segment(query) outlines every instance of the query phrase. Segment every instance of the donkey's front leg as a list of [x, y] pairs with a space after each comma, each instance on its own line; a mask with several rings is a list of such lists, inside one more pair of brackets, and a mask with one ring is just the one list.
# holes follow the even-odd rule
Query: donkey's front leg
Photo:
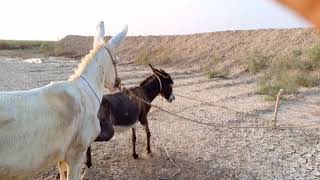
[[81, 151], [79, 152], [73, 152], [68, 158], [67, 156], [68, 169], [67, 176], [67, 180], [78, 180], [83, 178], [80, 178], [82, 164], [84, 160], [85, 156], [85, 151]]
[[68, 175], [66, 174], [67, 172], [67, 168], [68, 170], [67, 163], [65, 161], [61, 161], [57, 163], [58, 167], [59, 173], [56, 177], [56, 179], [65, 180], [68, 178], [66, 176]]
[[136, 153], [135, 145], [136, 141], [136, 137], [135, 128], [132, 128], [132, 155], [135, 160], [136, 158], [137, 160], [138, 156]]
[[143, 126], [146, 133], [147, 139], [147, 147], [146, 147], [148, 155], [149, 154], [151, 154], [150, 141], [151, 134], [148, 126], [148, 123], [144, 124]]

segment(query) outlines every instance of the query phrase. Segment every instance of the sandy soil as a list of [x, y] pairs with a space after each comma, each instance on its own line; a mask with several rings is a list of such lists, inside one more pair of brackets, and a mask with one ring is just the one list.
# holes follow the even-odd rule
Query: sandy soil
[[[93, 143], [93, 167], [87, 171], [85, 179], [158, 179], [158, 177], [168, 177], [177, 170], [167, 159], [161, 142], [163, 141], [173, 159], [181, 168], [181, 172], [174, 179], [320, 179], [320, 156], [319, 129], [289, 130], [237, 129], [213, 128], [185, 121], [154, 109], [153, 108], [149, 116], [152, 137], [151, 138], [152, 156], [148, 156], [145, 149], [146, 139], [142, 126], [138, 125], [137, 144], [137, 152], [141, 157], [135, 161], [131, 156], [131, 130], [117, 135], [108, 143]], [[242, 75], [232, 77], [228, 79], [217, 79], [209, 80], [200, 72], [194, 71], [193, 67], [184, 69], [172, 67], [164, 69], [171, 74], [175, 83], [174, 91], [179, 94], [201, 99], [234, 109], [241, 112], [255, 114], [255, 118], [246, 116], [205, 104], [184, 99], [179, 97], [171, 104], [165, 102], [164, 107], [172, 112], [204, 122], [222, 123], [230, 125], [266, 125], [265, 119], [272, 118], [273, 102], [266, 101], [260, 96], [254, 93], [257, 81], [257, 77]], [[53, 81], [66, 79], [78, 62], [72, 59], [52, 58], [43, 59], [43, 64], [31, 64], [15, 59], [0, 58], [0, 90], [18, 90], [29, 89], [41, 86]], [[309, 89], [301, 89], [298, 95], [288, 97], [281, 105], [278, 118], [281, 125], [298, 125], [319, 122], [320, 94], [320, 87]], [[119, 66], [119, 74], [127, 86], [135, 85], [150, 74], [151, 70], [145, 67], [126, 64]], [[30, 179], [54, 179], [57, 169], [53, 168]], [[155, 99], [154, 104], [160, 104], [160, 99]]]

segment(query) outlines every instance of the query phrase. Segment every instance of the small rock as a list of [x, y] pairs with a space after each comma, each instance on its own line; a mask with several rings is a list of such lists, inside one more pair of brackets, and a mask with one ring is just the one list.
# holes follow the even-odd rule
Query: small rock
[[312, 171], [314, 169], [313, 166], [309, 165], [307, 165], [306, 168], [307, 170]]
[[296, 162], [291, 162], [293, 163], [290, 163], [292, 167], [299, 167], [300, 165], [300, 164]]
[[312, 156], [312, 154], [306, 154], [302, 156], [305, 158], [311, 158]]
[[315, 169], [315, 170], [312, 171], [312, 175], [317, 176], [315, 177], [320, 177], [320, 172], [319, 171]]
[[301, 158], [301, 157], [297, 159], [297, 162], [300, 164], [306, 164], [307, 162], [307, 160], [303, 158]]

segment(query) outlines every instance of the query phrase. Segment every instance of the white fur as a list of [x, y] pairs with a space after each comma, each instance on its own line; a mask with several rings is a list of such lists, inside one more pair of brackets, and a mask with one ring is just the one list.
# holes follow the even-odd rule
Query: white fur
[[74, 77], [68, 81], [54, 82], [46, 86], [28, 91], [0, 92], [0, 179], [23, 179], [41, 170], [58, 163], [60, 175], [60, 179], [66, 179], [63, 172], [68, 171], [68, 180], [76, 180], [80, 179], [80, 174], [81, 166], [84, 160], [86, 150], [100, 132], [100, 127], [97, 115], [98, 109], [100, 105], [98, 100], [92, 91], [95, 91], [101, 101], [103, 94], [103, 85], [105, 81], [109, 84], [114, 84], [114, 79], [111, 81], [104, 77], [114, 76], [113, 66], [108, 52], [104, 48], [100, 48], [92, 56], [92, 61], [83, 69], [77, 72], [88, 80], [92, 86], [92, 90], [83, 79]]
[[104, 23], [102, 20], [96, 27], [96, 34], [94, 38], [94, 42], [93, 47], [95, 48], [100, 46], [104, 44], [104, 38], [105, 32]]
[[137, 124], [138, 124], [139, 120], [137, 120], [133, 125], [127, 126], [113, 126], [115, 132], [117, 133], [121, 133], [133, 128], [135, 129]]
[[128, 27], [129, 26], [125, 25], [122, 31], [123, 32], [121, 32], [109, 40], [106, 46], [108, 49], [112, 50], [118, 47], [119, 46], [126, 36], [127, 35]]

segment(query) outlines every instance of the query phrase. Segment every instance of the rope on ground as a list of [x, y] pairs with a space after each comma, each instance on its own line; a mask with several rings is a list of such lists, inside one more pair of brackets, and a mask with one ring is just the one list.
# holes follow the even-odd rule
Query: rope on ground
[[[168, 180], [173, 178], [178, 174], [181, 172], [181, 168], [176, 164], [170, 156], [168, 151], [165, 145], [164, 144], [163, 140], [160, 135], [160, 139], [159, 137], [162, 146], [164, 149], [166, 153], [166, 154], [167, 157], [170, 161], [178, 170], [173, 174], [169, 177], [163, 178], [165, 177], [160, 177], [157, 179], [162, 180]], [[161, 106], [163, 109], [163, 99], [161, 96]], [[160, 127], [160, 123], [158, 123], [158, 128], [160, 133], [161, 132]]]
[[[254, 114], [252, 114], [245, 112], [238, 111], [228, 107], [224, 106], [217, 105], [211, 102], [209, 102], [193, 98], [188, 97], [183, 95], [177, 94], [175, 94], [176, 96], [191, 100], [207, 104], [207, 105], [220, 108], [220, 109], [224, 109], [228, 111], [234, 112], [236, 114], [244, 114], [244, 116], [248, 116], [256, 118], [256, 115]], [[269, 120], [270, 119], [260, 118], [258, 119], [266, 121], [268, 122]]]
[[[320, 126], [320, 123], [316, 123], [312, 124], [299, 126], [278, 126], [274, 127], [264, 126], [252, 126], [246, 127], [248, 126], [241, 126], [237, 128], [257, 128], [274, 129], [276, 128], [281, 129], [297, 129], [308, 128], [318, 126]], [[210, 102], [205, 101], [192, 98], [178, 94], [174, 94], [177, 96], [185, 98], [191, 100], [196, 101], [207, 104], [208, 105], [213, 106], [227, 110], [237, 113], [245, 113], [243, 112], [232, 109], [228, 107], [222, 106], [217, 105]], [[199, 122], [197, 122], [204, 125], [208, 125], [209, 124]], [[228, 126], [229, 128], [236, 128], [238, 127]], [[264, 119], [260, 118], [261, 120], [265, 120], [268, 121], [268, 119]], [[247, 112], [246, 114], [248, 114]]]
[[[275, 127], [265, 126], [230, 126], [222, 124], [214, 123], [206, 123], [202, 122], [176, 114], [162, 108], [158, 106], [152, 104], [141, 98], [137, 96], [129, 90], [125, 88], [122, 89], [129, 91], [130, 95], [147, 104], [151, 106], [169, 114], [185, 120], [188, 121], [199, 124], [211, 127], [220, 128], [239, 129], [284, 129], [300, 129], [318, 126], [320, 126], [320, 123], [316, 123], [307, 125], [295, 126], [281, 126], [274, 128]], [[204, 100], [203, 102], [205, 102]]]
[[230, 111], [234, 112], [235, 113], [243, 113], [245, 112], [238, 111], [225, 106], [221, 106], [214, 104], [210, 102], [205, 101], [196, 99], [194, 98], [192, 98], [178, 94], [175, 93], [175, 96], [182, 97], [186, 99], [187, 99], [191, 100], [196, 101], [207, 104], [208, 105], [216, 107]]

